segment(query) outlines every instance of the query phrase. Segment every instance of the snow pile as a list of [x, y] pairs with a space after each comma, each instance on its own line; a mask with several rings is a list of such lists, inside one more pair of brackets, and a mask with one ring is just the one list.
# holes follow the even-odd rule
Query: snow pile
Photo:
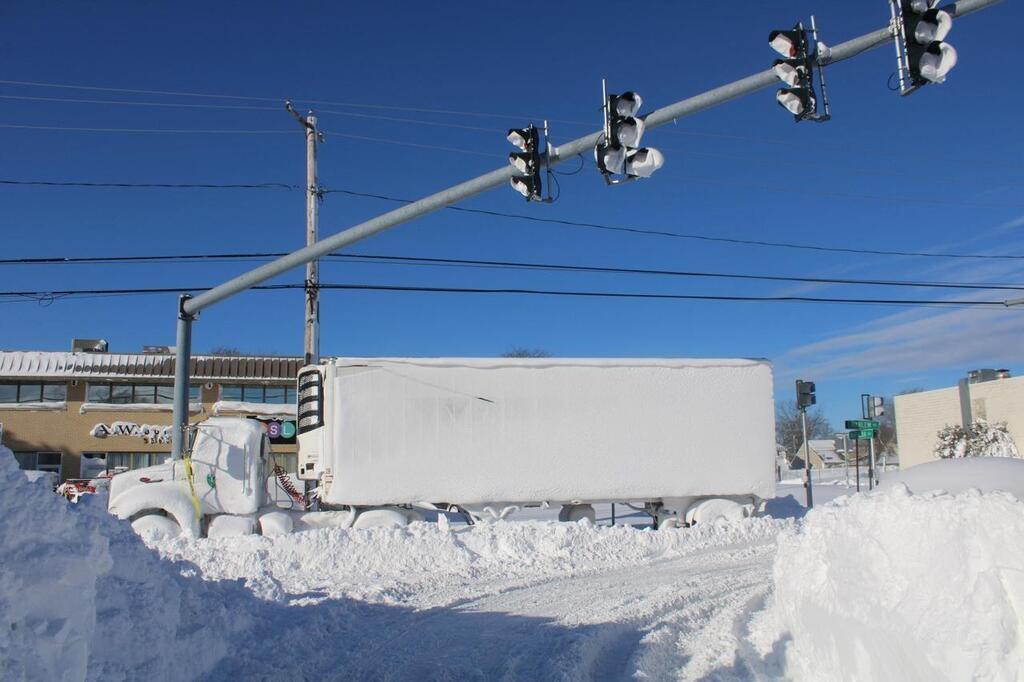
[[934, 450], [935, 455], [940, 458], [991, 457], [1021, 457], [1005, 422], [991, 423], [980, 419], [973, 423], [969, 430], [960, 425], [947, 425], [938, 431], [938, 441]]
[[154, 543], [165, 557], [195, 563], [207, 579], [243, 579], [263, 599], [295, 603], [292, 595], [303, 595], [299, 602], [308, 603], [313, 593], [320, 599], [351, 598], [375, 603], [423, 607], [443, 606], [486, 593], [498, 584], [504, 589], [554, 577], [564, 578], [694, 554], [712, 546], [770, 544], [780, 529], [792, 526], [792, 521], [756, 517], [735, 525], [711, 525], [678, 532], [639, 530], [626, 526], [595, 526], [588, 523], [526, 522], [448, 526], [418, 522], [406, 527], [359, 530], [323, 528], [274, 537], [255, 536], [196, 540], [180, 537]]
[[1020, 680], [1024, 661], [1024, 504], [1009, 493], [968, 490], [957, 495], [941, 492], [914, 496], [904, 484], [870, 495], [844, 497], [809, 512], [801, 528], [780, 533], [774, 568], [775, 591], [766, 609], [752, 620], [750, 639], [768, 664], [765, 673], [797, 680]]
[[956, 494], [975, 488], [983, 492], [1001, 491], [1010, 493], [1024, 502], [1024, 460], [1001, 457], [987, 458], [963, 458], [934, 461], [914, 466], [902, 471], [886, 474], [879, 488], [883, 490], [903, 483], [912, 493], [923, 494], [932, 491], [941, 491]]
[[209, 671], [229, 652], [226, 637], [248, 623], [246, 614], [227, 611], [226, 604], [245, 591], [240, 585], [208, 583], [199, 578], [181, 575], [184, 567], [162, 560], [132, 532], [129, 525], [107, 514], [99, 497], [87, 495], [79, 505], [70, 505], [43, 483], [27, 481], [7, 447], [0, 446], [0, 518], [4, 519], [0, 540], [0, 679], [191, 679]]

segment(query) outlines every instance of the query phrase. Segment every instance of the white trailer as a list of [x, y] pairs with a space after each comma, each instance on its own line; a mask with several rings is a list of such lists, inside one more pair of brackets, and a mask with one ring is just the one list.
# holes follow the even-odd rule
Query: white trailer
[[[774, 496], [775, 439], [771, 368], [767, 361], [739, 359], [481, 359], [343, 358], [304, 368], [299, 374], [298, 439], [299, 477], [320, 482], [320, 498], [325, 505], [376, 508], [420, 502], [457, 507], [475, 513], [541, 503], [563, 505], [563, 516], [591, 515], [593, 502], [641, 502], [670, 522], [693, 521], [700, 507], [726, 515], [748, 514], [760, 500]], [[720, 501], [694, 507], [710, 497]]]
[[767, 361], [736, 359], [462, 359], [342, 358], [303, 368], [298, 377], [298, 477], [314, 483], [321, 509], [334, 513], [278, 510], [282, 489], [268, 468], [269, 442], [252, 419], [213, 418], [198, 424], [190, 451], [191, 478], [183, 461], [116, 475], [111, 485], [110, 510], [137, 525], [164, 533], [217, 534], [286, 532], [296, 526], [402, 524], [420, 517], [417, 506], [460, 512], [474, 519], [503, 518], [521, 506], [558, 505], [563, 520], [593, 519], [593, 502], [642, 504], [661, 527], [744, 518], [775, 493], [775, 441], [771, 367]]

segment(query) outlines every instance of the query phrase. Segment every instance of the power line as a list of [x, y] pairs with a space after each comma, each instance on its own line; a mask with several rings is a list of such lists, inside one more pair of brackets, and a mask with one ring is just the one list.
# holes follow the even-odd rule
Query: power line
[[[685, 233], [636, 227], [616, 226], [598, 223], [544, 217], [454, 206], [446, 206], [447, 210], [543, 223], [662, 237], [777, 248], [782, 248], [842, 253], [873, 255], [971, 259], [1024, 260], [1024, 255], [1002, 254], [967, 254], [870, 249], [847, 247], [833, 247], [785, 242], [718, 237], [693, 233]], [[356, 197], [371, 198], [397, 203], [412, 203], [412, 200], [385, 195], [349, 190], [332, 188], [323, 190], [325, 194], [338, 193]]]
[[33, 186], [67, 187], [108, 188], [147, 188], [170, 189], [264, 189], [291, 190], [304, 189], [303, 187], [281, 183], [256, 183], [252, 184], [234, 183], [140, 183], [106, 182], [58, 181], [27, 181], [0, 179], [0, 185]]
[[[828, 284], [926, 288], [1024, 291], [1024, 285], [995, 283], [864, 279], [777, 275], [615, 267], [590, 265], [428, 257], [350, 253], [329, 255], [329, 259], [350, 262], [383, 263], [401, 265], [438, 265], [470, 267], [584, 273], [594, 273], [707, 278]], [[113, 264], [249, 261], [269, 260], [286, 254], [282, 252], [248, 252], [242, 253], [84, 257], [48, 257], [0, 259], [0, 265]]]
[[[680, 294], [537, 289], [445, 287], [355, 284], [346, 283], [320, 283], [319, 288], [329, 290], [434, 293], [482, 294], [503, 295], [552, 296], [665, 300], [764, 302], [882, 305], [916, 307], [938, 307], [1007, 308], [1007, 301], [974, 300], [851, 298], [816, 297], [808, 296], [769, 296]], [[41, 291], [0, 291], [0, 297], [14, 297], [30, 299], [37, 302], [75, 296], [120, 295], [141, 295], [209, 291], [212, 287], [161, 287], [155, 288], [88, 289]], [[304, 284], [253, 285], [254, 290], [281, 290], [304, 289]]]
[[[1024, 255], [906, 251], [890, 249], [872, 249], [848, 247], [833, 247], [792, 242], [782, 242], [721, 237], [695, 233], [686, 233], [572, 220], [447, 205], [447, 210], [465, 213], [573, 227], [670, 238], [762, 247], [867, 255], [990, 260], [1024, 260]], [[295, 190], [304, 188], [283, 183], [228, 184], [202, 183], [97, 183], [73, 181], [45, 181], [0, 179], [0, 185], [83, 187], [199, 189], [282, 189]], [[396, 203], [412, 204], [412, 200], [387, 195], [336, 188], [324, 188], [323, 193], [375, 199]]]
[[[994, 260], [1024, 260], [1024, 255], [933, 252], [923, 251], [901, 251], [893, 249], [861, 249], [850, 247], [831, 247], [791, 242], [772, 242], [765, 240], [746, 240], [684, 232], [590, 222], [482, 209], [475, 209], [458, 206], [447, 206], [445, 210], [518, 220], [629, 233], [636, 235], [780, 249], [792, 249], [833, 253], [845, 253], [878, 256], [905, 256], [925, 258], [948, 258]], [[214, 189], [305, 189], [297, 185], [280, 182], [245, 183], [169, 183], [147, 182], [98, 182], [0, 179], [0, 184], [81, 187], [160, 188], [187, 189], [193, 188]], [[400, 204], [411, 204], [414, 200], [334, 187], [325, 187], [323, 193], [378, 200]]]
[[0, 124], [0, 128], [45, 131], [68, 132], [126, 133], [163, 134], [235, 134], [258, 135], [296, 135], [295, 131], [291, 130], [255, 129], [194, 129], [138, 128], [88, 127], [64, 126], [32, 125], [28, 124]]
[[[79, 127], [71, 126], [45, 126], [22, 124], [0, 124], [0, 128], [46, 131], [77, 132], [121, 133], [218, 134], [222, 133], [249, 134], [287, 134], [294, 135], [295, 131], [261, 130], [222, 130], [200, 129], [151, 129], [129, 128]], [[346, 133], [333, 130], [322, 130], [325, 135], [336, 137], [416, 148], [497, 158], [504, 156], [498, 153], [484, 152], [456, 147], [412, 142], [387, 138]]]
[[207, 109], [243, 110], [262, 111], [278, 111], [280, 107], [198, 103], [162, 102], [148, 102], [128, 100], [103, 100], [84, 98], [65, 98], [19, 95], [0, 95], [0, 99], [23, 101], [35, 101], [57, 103], [93, 104], [106, 105], [133, 106], [175, 108]]

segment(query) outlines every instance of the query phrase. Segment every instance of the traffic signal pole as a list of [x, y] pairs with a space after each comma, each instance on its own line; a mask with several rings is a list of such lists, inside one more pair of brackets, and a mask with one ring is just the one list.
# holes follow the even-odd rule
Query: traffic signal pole
[[[176, 354], [176, 380], [172, 445], [172, 458], [181, 459], [188, 420], [188, 370], [191, 354], [191, 324], [200, 311], [262, 282], [390, 228], [506, 184], [520, 173], [509, 164], [502, 167], [388, 212], [269, 262], [194, 297], [182, 299], [179, 303]], [[777, 85], [778, 79], [771, 68], [658, 109], [643, 117], [646, 129], [652, 129], [760, 90]], [[882, 45], [892, 39], [892, 27], [888, 26], [832, 47], [829, 64], [845, 60]], [[543, 155], [543, 163], [549, 168], [582, 154], [591, 152], [604, 134], [599, 130], [552, 149]], [[1000, 0], [961, 0], [943, 8], [956, 18], [995, 4]], [[184, 379], [184, 387], [176, 385]]]
[[809, 445], [806, 417], [806, 408], [801, 407], [801, 417], [804, 448], [805, 479], [806, 497], [806, 505], [807, 509], [813, 508], [813, 503], [812, 480], [810, 455], [811, 449]]

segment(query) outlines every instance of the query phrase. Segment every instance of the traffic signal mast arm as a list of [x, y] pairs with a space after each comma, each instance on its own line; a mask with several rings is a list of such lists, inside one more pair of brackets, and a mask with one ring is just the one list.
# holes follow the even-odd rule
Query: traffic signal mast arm
[[[188, 371], [191, 353], [191, 323], [200, 311], [255, 285], [390, 228], [508, 183], [520, 172], [507, 163], [502, 167], [371, 219], [258, 267], [194, 297], [183, 296], [179, 303], [176, 354], [176, 371], [172, 457], [181, 458], [188, 417]], [[649, 130], [768, 87], [774, 87], [778, 81], [775, 72], [770, 68], [758, 73], [658, 109], [643, 117], [645, 128]], [[891, 25], [832, 47], [829, 63], [842, 61], [889, 42], [892, 38]], [[589, 154], [603, 137], [604, 131], [600, 130], [562, 145], [543, 155], [545, 166], [551, 167], [582, 154]], [[1000, 0], [961, 0], [942, 9], [956, 17], [988, 7]]]

